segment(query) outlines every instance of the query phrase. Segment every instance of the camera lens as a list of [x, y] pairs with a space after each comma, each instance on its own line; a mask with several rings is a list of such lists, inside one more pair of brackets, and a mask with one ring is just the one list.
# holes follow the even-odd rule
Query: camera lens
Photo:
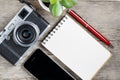
[[31, 36], [31, 32], [28, 30], [24, 30], [22, 33], [23, 38], [29, 38]]
[[34, 41], [36, 37], [36, 31], [35, 30], [31, 25], [27, 24], [24, 24], [20, 26], [17, 30], [17, 37], [21, 43], [28, 44]]
[[38, 37], [39, 33], [39, 29], [36, 25], [29, 22], [30, 23], [26, 22], [28, 23], [25, 23], [21, 25], [18, 27], [17, 26], [17, 30], [16, 28], [14, 32], [14, 37], [17, 43], [18, 43], [23, 46], [29, 46], [33, 44], [31, 43], [34, 43]]

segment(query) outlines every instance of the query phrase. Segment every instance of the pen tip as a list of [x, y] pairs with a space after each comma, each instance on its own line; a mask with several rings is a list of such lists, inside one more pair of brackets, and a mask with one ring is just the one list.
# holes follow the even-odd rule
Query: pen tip
[[115, 48], [114, 47], [111, 43], [110, 46], [111, 48]]

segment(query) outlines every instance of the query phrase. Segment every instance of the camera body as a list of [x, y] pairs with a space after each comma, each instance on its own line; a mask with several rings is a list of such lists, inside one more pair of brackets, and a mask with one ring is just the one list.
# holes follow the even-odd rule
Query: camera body
[[35, 11], [30, 6], [26, 5], [17, 13], [17, 14], [8, 24], [4, 29], [4, 30], [0, 32], [0, 54], [5, 58], [11, 63], [15, 65], [22, 57], [22, 56], [30, 47], [34, 45], [35, 42], [39, 39], [41, 34], [45, 31], [48, 26], [49, 28], [49, 23], [43, 18]]

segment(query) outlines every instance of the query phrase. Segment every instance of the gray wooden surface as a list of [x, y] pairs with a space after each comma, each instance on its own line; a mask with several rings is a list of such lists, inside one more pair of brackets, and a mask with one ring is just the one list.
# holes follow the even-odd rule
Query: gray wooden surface
[[[114, 48], [113, 49], [108, 47], [100, 41], [99, 42], [108, 49], [110, 50], [113, 56], [112, 57], [97, 74], [93, 79], [94, 80], [120, 80], [120, 42], [120, 1], [118, 0], [78, 0], [78, 3], [73, 9], [79, 14], [89, 23], [96, 29], [99, 31], [106, 37], [111, 41], [114, 46]], [[22, 66], [22, 64], [27, 58], [35, 49], [40, 47], [39, 42], [37, 42], [26, 54], [22, 60], [15, 66], [12, 65], [8, 62], [2, 57], [0, 55], [0, 80], [35, 80], [32, 76], [27, 73]], [[13, 17], [19, 10], [23, 5], [24, 4], [20, 4], [17, 0], [0, 0], [0, 32], [5, 26]], [[39, 13], [46, 19], [49, 21], [52, 26], [58, 19], [53, 17], [51, 14], [43, 10], [39, 5], [37, 1], [38, 0], [29, 0], [38, 10]], [[51, 54], [50, 56], [54, 58]], [[47, 54], [49, 54], [48, 51]]]

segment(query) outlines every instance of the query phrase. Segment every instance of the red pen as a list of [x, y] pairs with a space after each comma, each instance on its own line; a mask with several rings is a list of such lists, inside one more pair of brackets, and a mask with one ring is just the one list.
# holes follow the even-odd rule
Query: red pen
[[69, 10], [68, 13], [81, 24], [94, 35], [103, 42], [107, 45], [111, 47], [113, 47], [109, 40], [108, 40], [96, 30], [83, 19], [74, 11], [73, 10]]

